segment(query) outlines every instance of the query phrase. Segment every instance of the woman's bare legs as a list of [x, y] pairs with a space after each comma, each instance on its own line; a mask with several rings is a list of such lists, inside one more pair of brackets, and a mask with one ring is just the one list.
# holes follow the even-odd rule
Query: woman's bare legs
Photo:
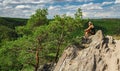
[[85, 32], [85, 38], [88, 38], [88, 32]]

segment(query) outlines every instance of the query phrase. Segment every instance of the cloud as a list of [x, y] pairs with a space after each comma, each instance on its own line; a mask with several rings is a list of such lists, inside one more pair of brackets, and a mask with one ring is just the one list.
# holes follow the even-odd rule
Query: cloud
[[18, 17], [23, 18], [21, 17], [25, 18], [29, 18], [31, 14], [33, 14], [35, 11], [37, 9], [47, 7], [44, 5], [50, 1], [51, 0], [45, 1], [47, 0], [2, 0], [2, 3], [0, 0], [1, 4], [0, 2], [0, 7], [1, 13], [0, 11], [0, 16], [7, 17]]
[[91, 2], [92, 3], [84, 4], [80, 7], [83, 9], [89, 10], [93, 10], [98, 9], [96, 10], [100, 9], [104, 9], [100, 6], [102, 5], [98, 3], [95, 4]]
[[119, 10], [120, 12], [119, 6], [120, 8], [120, 4], [116, 4], [111, 6], [105, 7], [103, 9], [99, 10], [85, 10], [83, 13], [84, 18], [120, 18], [120, 14]]
[[51, 1], [58, 2], [90, 2], [94, 0], [50, 0], [51, 3]]
[[81, 7], [81, 5], [66, 5], [62, 8], [70, 11], [74, 10], [74, 11]]
[[59, 5], [53, 6], [52, 5], [48, 7], [48, 13], [49, 13], [48, 17], [51, 18], [52, 18], [56, 15], [60, 15], [65, 14], [65, 11], [64, 13], [62, 9], [63, 7]]
[[26, 5], [19, 5], [14, 8], [20, 9], [23, 8], [32, 8], [30, 6]]
[[74, 13], [72, 12], [67, 12], [66, 15], [69, 16], [74, 17]]
[[43, 3], [47, 3], [51, 1], [49, 0], [45, 1], [47, 0], [14, 0], [10, 2], [13, 3], [38, 3], [36, 4]]
[[[94, 0], [66, 0], [67, 1], [71, 2], [70, 1], [82, 2], [89, 2]], [[64, 1], [65, 1], [65, 0], [64, 0]]]
[[115, 3], [120, 3], [120, 0], [115, 0]]
[[[48, 9], [50, 12], [49, 13], [52, 13], [52, 15], [56, 15], [56, 14], [66, 14], [67, 16], [72, 16], [73, 18], [74, 14], [77, 11], [78, 8], [81, 8], [83, 10], [83, 15], [84, 17], [89, 17], [89, 16], [92, 17], [91, 15], [91, 12], [96, 11], [96, 10], [102, 10], [103, 8], [102, 8], [102, 5], [100, 3], [97, 3], [95, 4], [91, 2], [92, 3], [82, 4], [82, 5], [64, 5], [64, 6], [59, 6], [57, 5], [57, 6], [49, 6], [49, 8]], [[84, 13], [85, 12], [85, 13]], [[51, 15], [51, 14], [50, 15]]]
[[50, 6], [48, 9], [51, 10], [56, 8], [54, 6]]
[[0, 3], [1, 4], [2, 4], [1, 0]]
[[29, 4], [41, 4], [52, 3], [54, 2], [49, 2], [53, 0], [46, 0], [48, 1], [44, 0], [3, 0], [3, 4], [5, 5], [12, 4], [16, 5], [19, 4], [26, 4], [24, 5]]
[[85, 2], [89, 2], [94, 0], [78, 0], [76, 1]]
[[[72, 16], [73, 18], [74, 14], [79, 7], [80, 9], [79, 5], [68, 5], [60, 6], [62, 5], [57, 5], [55, 6], [49, 6], [48, 9], [50, 15], [48, 16], [51, 18], [56, 15], [61, 15], [66, 14], [68, 16]], [[51, 17], [51, 15], [52, 15], [52, 16]]]
[[108, 5], [113, 3], [115, 2], [103, 2], [102, 5]]
[[49, 5], [48, 10], [60, 10], [62, 7], [59, 5], [55, 6], [50, 6]]
[[120, 8], [119, 10], [120, 4], [119, 5], [120, 1], [120, 0], [114, 0], [116, 1], [111, 0], [107, 0], [100, 2], [99, 1], [96, 3], [97, 2], [93, 2], [96, 0], [0, 0], [0, 16], [12, 17], [29, 18], [31, 14], [34, 14], [36, 9], [43, 8], [48, 8], [48, 14], [49, 12], [48, 18], [53, 18], [54, 15], [60, 15], [65, 14], [69, 16], [72, 16], [72, 18], [74, 14], [78, 8], [81, 8], [83, 12], [83, 17], [86, 18], [94, 18], [111, 17], [119, 17], [120, 19]]

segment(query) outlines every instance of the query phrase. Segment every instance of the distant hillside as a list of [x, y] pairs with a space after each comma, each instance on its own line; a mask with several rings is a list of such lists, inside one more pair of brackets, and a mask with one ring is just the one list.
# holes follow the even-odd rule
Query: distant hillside
[[105, 19], [91, 19], [91, 20], [94, 24], [96, 29], [99, 29], [97, 30], [101, 29], [105, 35], [120, 35], [120, 26], [119, 28], [120, 24], [120, 19], [111, 18], [107, 18]]
[[28, 19], [15, 18], [2, 17], [0, 17], [0, 25], [8, 27], [14, 29], [16, 25], [17, 26], [20, 26], [25, 25]]
[[13, 40], [17, 38], [18, 36], [16, 30], [15, 32], [15, 27], [18, 26], [22, 26], [26, 24], [28, 19], [15, 18], [1, 17], [0, 18], [0, 43], [3, 41], [9, 40]]

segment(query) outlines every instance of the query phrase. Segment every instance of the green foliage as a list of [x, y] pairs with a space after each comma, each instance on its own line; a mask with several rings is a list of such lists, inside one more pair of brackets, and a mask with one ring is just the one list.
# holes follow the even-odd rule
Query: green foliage
[[24, 37], [22, 38], [21, 38], [17, 40], [5, 43], [4, 44], [1, 48], [0, 51], [1, 56], [0, 54], [1, 58], [0, 59], [1, 60], [0, 69], [6, 71], [13, 70], [17, 71], [23, 68], [24, 66], [26, 68], [28, 66], [32, 66], [28, 64], [30, 63], [28, 62], [34, 63], [35, 55], [34, 57], [35, 52], [33, 51], [33, 54], [31, 50], [35, 49], [34, 48], [35, 46], [34, 42], [36, 42], [32, 39], [34, 38], [28, 37]]
[[25, 24], [27, 20], [27, 19], [14, 18], [0, 17], [0, 43], [6, 41], [14, 40], [18, 38], [18, 35], [16, 31], [15, 32], [15, 27], [18, 26], [26, 25]]
[[14, 30], [4, 26], [0, 26], [0, 40], [2, 41], [13, 40], [17, 38], [17, 34]]
[[[5, 59], [5, 63], [4, 61], [1, 65], [0, 64], [1, 70], [5, 70], [5, 67], [11, 67], [15, 66], [17, 66], [12, 69], [10, 68], [10, 70], [21, 70], [19, 69], [25, 70], [34, 65], [35, 65], [36, 62], [35, 57], [36, 49], [41, 49], [39, 50], [39, 54], [40, 60], [39, 58], [40, 64], [43, 64], [47, 62], [53, 61], [54, 58], [60, 56], [65, 47], [71, 43], [73, 41], [69, 39], [73, 39], [77, 37], [75, 36], [79, 36], [82, 34], [78, 31], [82, 31], [81, 28], [82, 23], [78, 20], [81, 20], [81, 18], [79, 14], [80, 13], [79, 10], [76, 16], [77, 16], [77, 18], [73, 18], [69, 16], [63, 15], [62, 16], [56, 15], [54, 18], [54, 20], [49, 21], [49, 24], [46, 16], [47, 14], [47, 10], [45, 9], [38, 9], [35, 14], [31, 16], [31, 17], [28, 21], [26, 26], [22, 26], [16, 27], [16, 30], [19, 36], [21, 36], [21, 37], [14, 41], [3, 43], [3, 44], [0, 50], [3, 58], [0, 58], [1, 60], [4, 59]], [[14, 59], [14, 61], [11, 60]], [[10, 52], [10, 57], [9, 55]], [[6, 56], [6, 60], [5, 58]], [[7, 54], [4, 54], [5, 53]], [[10, 64], [7, 64], [8, 63]]]
[[27, 19], [14, 18], [1, 17], [0, 18], [0, 26], [5, 26], [12, 29], [15, 29], [16, 26], [22, 26], [26, 24], [27, 20]]
[[[75, 19], [70, 17], [71, 16], [68, 16], [64, 15], [60, 17], [61, 16], [56, 15], [53, 21], [52, 20], [48, 26], [48, 32], [47, 30], [48, 34], [48, 38], [46, 39], [48, 39], [45, 43], [49, 42], [50, 44], [48, 45], [52, 45], [47, 49], [52, 49], [54, 48], [54, 50], [50, 51], [52, 50], [48, 51], [51, 52], [48, 54], [52, 53], [52, 56], [55, 56], [56, 52], [56, 50], [60, 49], [58, 50], [61, 50], [58, 52], [62, 52], [66, 45], [67, 46], [70, 42], [71, 44], [71, 40], [69, 39], [72, 39], [76, 37], [76, 34], [74, 37], [73, 32], [74, 32], [78, 29], [81, 28], [81, 24], [79, 24], [75, 23]], [[80, 29], [79, 31], [81, 31]], [[78, 34], [80, 34], [79, 32]], [[46, 45], [47, 47], [47, 44]]]
[[117, 25], [115, 28], [116, 28], [116, 31], [113, 32], [115, 35], [120, 36], [120, 29]]
[[19, 37], [23, 37], [21, 36], [26, 35], [27, 36], [32, 34], [32, 31], [27, 28], [25, 27], [27, 26], [18, 26], [20, 27], [16, 27], [16, 31]]
[[120, 34], [119, 30], [120, 22], [119, 24], [120, 19], [91, 19], [91, 20], [94, 24], [96, 29], [98, 30], [101, 29], [105, 35], [116, 35]]
[[[79, 7], [77, 11], [75, 14], [75, 19], [81, 21], [82, 19], [82, 11]], [[79, 23], [80, 23], [80, 22], [79, 21]]]
[[35, 14], [33, 14], [29, 20], [28, 19], [27, 26], [30, 30], [31, 29], [35, 27], [37, 27], [41, 25], [47, 24], [47, 20], [48, 22], [47, 17], [48, 14], [47, 9], [37, 9]]

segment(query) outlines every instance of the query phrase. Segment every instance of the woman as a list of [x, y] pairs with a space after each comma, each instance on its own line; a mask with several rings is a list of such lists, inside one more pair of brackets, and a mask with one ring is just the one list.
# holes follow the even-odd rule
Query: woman
[[95, 31], [93, 23], [89, 21], [88, 23], [88, 27], [89, 28], [85, 29], [85, 38], [88, 38], [89, 34], [92, 35], [96, 34], [95, 33]]

